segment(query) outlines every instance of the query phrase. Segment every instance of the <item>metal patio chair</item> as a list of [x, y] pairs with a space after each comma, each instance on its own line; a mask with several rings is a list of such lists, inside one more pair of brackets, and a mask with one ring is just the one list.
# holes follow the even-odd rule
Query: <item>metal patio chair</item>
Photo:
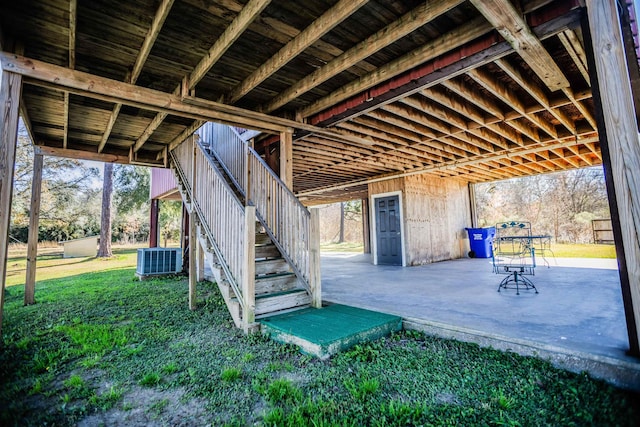
[[499, 284], [498, 293], [503, 289], [515, 288], [518, 296], [520, 288], [527, 290], [532, 289], [538, 294], [538, 291], [534, 284], [527, 276], [531, 276], [535, 275], [536, 260], [535, 259], [535, 250], [532, 244], [531, 233], [531, 226], [530, 222], [512, 221], [496, 224], [496, 233], [494, 238], [493, 259], [493, 273], [506, 275]]

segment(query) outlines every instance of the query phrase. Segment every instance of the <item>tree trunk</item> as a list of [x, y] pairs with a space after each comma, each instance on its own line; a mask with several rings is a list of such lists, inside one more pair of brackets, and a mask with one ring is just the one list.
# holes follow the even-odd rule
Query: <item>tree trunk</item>
[[98, 257], [112, 257], [111, 240], [112, 236], [111, 225], [111, 205], [113, 185], [113, 163], [105, 163], [104, 170], [102, 204], [100, 241], [98, 253]]

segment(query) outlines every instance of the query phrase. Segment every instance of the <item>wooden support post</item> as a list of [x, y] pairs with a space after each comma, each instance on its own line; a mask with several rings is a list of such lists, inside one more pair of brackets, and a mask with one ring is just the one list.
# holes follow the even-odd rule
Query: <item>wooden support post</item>
[[250, 147], [248, 143], [245, 143], [244, 148], [244, 153], [245, 173], [243, 178], [244, 182], [243, 181], [243, 186], [245, 190], [245, 196], [246, 204], [249, 204], [252, 199], [251, 188], [251, 182], [250, 151]]
[[252, 328], [255, 321], [255, 249], [256, 211], [254, 206], [245, 206], [245, 216], [243, 246], [243, 265], [242, 285], [243, 311], [242, 320], [245, 333], [249, 333]]
[[197, 256], [196, 252], [197, 242], [197, 227], [196, 214], [193, 208], [189, 214], [189, 281], [189, 310], [196, 310], [197, 307], [196, 298], [197, 270]]
[[0, 68], [0, 279], [1, 283], [0, 290], [0, 338], [2, 334], [2, 321], [8, 249], [8, 242], [15, 162], [15, 158], [18, 130], [18, 123], [22, 81], [22, 76], [5, 71]]
[[28, 233], [27, 260], [25, 286], [24, 305], [30, 305], [35, 303], [35, 284], [36, 274], [37, 252], [39, 225], [41, 187], [43, 163], [43, 155], [34, 153], [33, 174], [29, 224]]
[[310, 213], [309, 249], [310, 257], [309, 261], [310, 267], [310, 275], [309, 279], [311, 291], [311, 303], [312, 307], [318, 308], [322, 307], [321, 271], [320, 258], [320, 231], [319, 208], [311, 208]]
[[152, 199], [150, 205], [150, 216], [149, 247], [152, 248], [158, 247], [158, 242], [159, 230], [158, 226], [159, 216], [159, 199]]
[[366, 255], [371, 253], [370, 227], [369, 202], [368, 198], [363, 198], [361, 201], [361, 205], [363, 229], [363, 251]]
[[468, 187], [469, 201], [470, 210], [471, 228], [477, 228], [477, 213], [476, 198], [475, 183], [468, 183]]
[[292, 132], [280, 132], [280, 178], [292, 192], [293, 190], [293, 149]]
[[192, 311], [196, 309], [196, 298], [197, 266], [198, 262], [196, 249], [198, 244], [197, 235], [198, 221], [196, 208], [197, 170], [197, 163], [198, 147], [197, 143], [193, 143], [193, 152], [191, 158], [192, 162], [191, 191], [191, 208], [189, 214], [189, 224], [188, 228], [189, 232], [188, 242], [189, 246], [189, 307]]
[[190, 217], [185, 203], [183, 201], [182, 206], [181, 236], [182, 260], [182, 272], [188, 272], [189, 260], [189, 254], [188, 250], [189, 244], [189, 231]]
[[630, 348], [629, 354], [640, 356], [640, 174], [640, 146], [634, 107], [621, 31], [621, 26], [616, 3], [602, 0], [587, 0], [588, 25], [583, 25], [593, 88], [593, 93], [604, 165], [609, 192], [609, 199], [617, 251], [623, 298]]
[[[205, 264], [204, 249], [196, 235], [197, 259], [197, 276], [196, 280], [199, 282], [205, 280]], [[198, 233], [200, 233], [200, 227], [198, 227]]]

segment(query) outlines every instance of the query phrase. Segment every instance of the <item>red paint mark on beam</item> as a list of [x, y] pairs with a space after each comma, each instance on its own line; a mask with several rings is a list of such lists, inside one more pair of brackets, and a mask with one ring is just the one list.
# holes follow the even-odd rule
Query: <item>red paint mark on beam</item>
[[438, 70], [446, 67], [474, 54], [478, 53], [500, 42], [501, 38], [497, 33], [493, 32], [465, 45], [462, 48], [454, 50], [426, 63], [372, 88], [310, 118], [309, 122], [314, 125], [324, 121], [336, 115], [361, 105], [389, 92], [411, 83]]
[[[308, 123], [323, 126], [330, 126], [332, 117], [343, 116], [351, 110], [362, 110], [367, 109], [366, 104], [374, 101], [378, 98], [385, 98], [390, 92], [400, 89], [404, 86], [411, 88], [412, 84], [440, 70], [453, 65], [459, 61], [468, 57], [478, 54], [503, 41], [497, 32], [492, 32], [461, 47], [436, 58], [369, 89], [342, 102], [326, 110], [309, 117]], [[530, 26], [534, 27], [545, 24], [570, 12], [580, 6], [579, 0], [568, 0], [563, 2], [555, 2], [546, 7], [533, 12], [526, 18]]]

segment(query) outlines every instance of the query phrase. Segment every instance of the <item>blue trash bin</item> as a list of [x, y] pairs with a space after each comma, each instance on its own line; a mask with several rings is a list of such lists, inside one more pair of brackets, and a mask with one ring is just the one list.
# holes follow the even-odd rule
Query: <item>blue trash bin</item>
[[493, 250], [492, 246], [495, 233], [495, 227], [488, 227], [486, 228], [465, 228], [468, 232], [470, 244], [470, 250], [468, 254], [470, 258], [491, 258], [493, 255]]

